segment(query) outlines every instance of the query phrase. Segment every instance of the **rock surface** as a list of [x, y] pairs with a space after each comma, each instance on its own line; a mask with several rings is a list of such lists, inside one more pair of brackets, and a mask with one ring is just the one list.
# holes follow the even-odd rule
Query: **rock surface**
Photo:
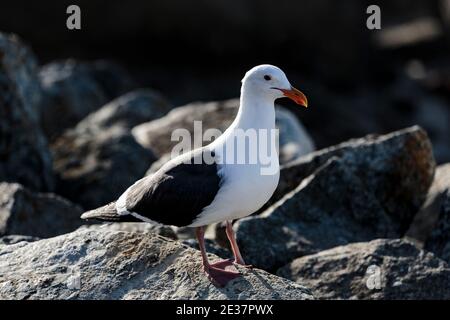
[[445, 260], [450, 264], [450, 187], [446, 192], [446, 193], [443, 197], [441, 204], [440, 214], [436, 225], [432, 231], [430, 236], [427, 240], [425, 244], [425, 249], [435, 253], [439, 257]]
[[[301, 184], [279, 201], [260, 215], [255, 215], [238, 221], [235, 225], [238, 243], [247, 262], [266, 270], [273, 270], [298, 257], [336, 246], [379, 238], [399, 237], [403, 235], [425, 195], [432, 178], [434, 170], [434, 163], [429, 143], [424, 132], [417, 127], [368, 140], [362, 139], [352, 142], [345, 143], [340, 146], [316, 152], [283, 169], [283, 179], [279, 189], [285, 191], [301, 181], [305, 173], [313, 171]], [[312, 171], [321, 165], [318, 170]]]
[[20, 185], [15, 183], [0, 183], [0, 235], [23, 235], [42, 238], [46, 238], [72, 231], [81, 226], [83, 222], [79, 217], [83, 212], [81, 208], [60, 197], [53, 194], [38, 193], [34, 193]]
[[58, 178], [57, 182], [59, 193], [80, 204], [86, 209], [91, 209], [105, 204], [114, 200], [132, 184], [137, 180], [144, 176], [147, 170], [156, 159], [152, 151], [138, 144], [130, 132], [131, 127], [162, 115], [170, 109], [170, 105], [158, 94], [150, 90], [136, 90], [114, 100], [81, 121], [75, 128], [68, 130], [51, 144], [54, 158], [54, 168]]
[[112, 99], [127, 91], [133, 87], [133, 83], [128, 74], [118, 66], [110, 62], [100, 61], [89, 63], [80, 62], [73, 60], [66, 60], [51, 63], [42, 67], [39, 75], [44, 92], [44, 99], [41, 110], [42, 125], [47, 136], [52, 139], [61, 134], [64, 130], [73, 126], [90, 113], [96, 110]]
[[360, 241], [366, 241], [381, 237], [394, 237], [399, 235], [395, 231], [395, 225], [371, 190], [367, 190], [359, 177], [347, 169], [343, 161], [333, 157], [321, 168], [305, 179], [304, 183], [262, 214], [238, 220], [235, 225], [237, 240], [246, 262], [263, 269], [273, 271], [297, 257], [309, 254], [339, 245]]
[[400, 239], [391, 240], [379, 239], [364, 243], [356, 243], [334, 248], [297, 259], [280, 269], [276, 274], [306, 285], [312, 290], [316, 298], [325, 299], [450, 299], [450, 268], [448, 264], [436, 257], [431, 253], [420, 250], [411, 243]]
[[[177, 129], [186, 129], [191, 135], [193, 143], [190, 140], [191, 148], [198, 147], [208, 144], [210, 141], [194, 141], [194, 131], [199, 130], [200, 134], [204, 134], [207, 129], [217, 129], [221, 132], [224, 132], [232, 122], [238, 111], [239, 99], [232, 99], [218, 102], [200, 103], [194, 103], [173, 109], [167, 116], [151, 122], [142, 124], [136, 127], [132, 131], [137, 141], [144, 146], [153, 149], [160, 157], [171, 153], [173, 147], [181, 141], [171, 141], [172, 133]], [[289, 161], [314, 151], [314, 143], [304, 128], [291, 112], [281, 107], [276, 107], [276, 122], [280, 132], [280, 161]], [[198, 126], [194, 125], [197, 120]]]
[[140, 90], [135, 90], [118, 97], [87, 117], [83, 121], [83, 125], [90, 127], [96, 126], [106, 128], [117, 125], [130, 129], [142, 123], [154, 120], [163, 116], [172, 109], [172, 107], [167, 100], [156, 91], [148, 89], [138, 89]]
[[450, 163], [437, 166], [432, 184], [428, 191], [426, 200], [415, 217], [408, 230], [406, 236], [412, 240], [417, 241], [419, 245], [423, 245], [426, 240], [432, 231], [438, 219], [441, 209], [442, 203], [448, 190], [450, 190]]
[[155, 159], [151, 151], [144, 148], [136, 142], [132, 135], [124, 128], [117, 126], [106, 128], [97, 127], [86, 129], [82, 121], [77, 127], [65, 133], [56, 140], [52, 145], [54, 160], [54, 170], [57, 174], [57, 181], [58, 193], [82, 205], [84, 209], [91, 209], [103, 205], [118, 198], [123, 191], [137, 180], [144, 176], [146, 171]]
[[36, 241], [41, 239], [37, 237], [36, 237], [20, 235], [7, 235], [5, 236], [1, 236], [0, 239], [0, 245], [10, 245], [25, 241], [26, 242], [31, 242]]
[[48, 191], [53, 189], [53, 179], [51, 158], [46, 139], [39, 126], [39, 118], [38, 109], [41, 99], [41, 90], [37, 76], [37, 63], [35, 57], [27, 47], [15, 36], [0, 33], [0, 181], [18, 182], [34, 190]]
[[[230, 259], [234, 258], [232, 253], [228, 250], [224, 248], [219, 245], [214, 241], [210, 239], [205, 239], [205, 247], [207, 252], [218, 256], [221, 258], [226, 259]], [[188, 246], [193, 248], [199, 250], [198, 240], [194, 239], [187, 239], [182, 241], [183, 244], [188, 245]]]
[[408, 128], [383, 135], [369, 135], [362, 138], [350, 140], [341, 144], [317, 151], [285, 165], [281, 168], [279, 185], [268, 205], [282, 198], [285, 194], [294, 189], [301, 183], [303, 179], [312, 173], [332, 157], [338, 157], [342, 159], [349, 170], [353, 172], [361, 180], [368, 190], [372, 191], [399, 228], [399, 233], [404, 233], [408, 227], [412, 218], [423, 203], [434, 175], [435, 165], [431, 144], [425, 131], [416, 125]]
[[280, 163], [286, 163], [294, 160], [302, 156], [315, 151], [315, 146], [311, 136], [308, 133], [306, 129], [294, 114], [287, 109], [280, 106], [276, 107], [276, 124], [279, 131], [280, 159]]
[[200, 252], [179, 243], [151, 233], [141, 233], [91, 230], [93, 231], [79, 231], [53, 238], [30, 243], [22, 242], [15, 245], [0, 246], [0, 299], [190, 299], [312, 299], [310, 291], [301, 285], [256, 269], [251, 271], [243, 268], [238, 269], [244, 276], [231, 282], [224, 288], [215, 288], [205, 276], [202, 270]]
[[119, 231], [132, 232], [149, 233], [149, 232], [169, 238], [169, 239], [178, 240], [177, 234], [175, 232], [172, 227], [163, 225], [154, 225], [149, 223], [129, 222], [118, 223], [117, 221], [113, 223], [103, 223], [88, 225], [84, 225], [77, 229], [82, 231], [87, 230], [97, 230], [101, 232], [108, 231]]

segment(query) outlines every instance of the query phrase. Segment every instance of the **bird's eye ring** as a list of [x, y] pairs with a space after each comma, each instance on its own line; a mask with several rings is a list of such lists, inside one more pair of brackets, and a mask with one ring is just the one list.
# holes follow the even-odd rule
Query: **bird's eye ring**
[[267, 81], [271, 80], [271, 77], [268, 75], [264, 75], [264, 79]]

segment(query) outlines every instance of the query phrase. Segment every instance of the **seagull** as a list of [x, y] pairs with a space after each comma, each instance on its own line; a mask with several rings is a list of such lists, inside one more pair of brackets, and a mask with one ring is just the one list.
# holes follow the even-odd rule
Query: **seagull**
[[[278, 153], [271, 134], [275, 129], [275, 99], [288, 97], [301, 106], [308, 107], [307, 98], [302, 92], [292, 86], [283, 71], [276, 66], [264, 64], [254, 67], [246, 73], [242, 81], [239, 110], [235, 119], [227, 130], [210, 144], [175, 157], [163, 165], [158, 171], [135, 182], [116, 200], [104, 206], [84, 213], [81, 219], [94, 219], [103, 221], [126, 222], [135, 221], [177, 226], [185, 226], [194, 228], [201, 252], [203, 268], [211, 282], [218, 286], [223, 287], [231, 280], [239, 276], [239, 272], [231, 266], [237, 264], [250, 268], [245, 262], [239, 249], [232, 226], [232, 221], [245, 217], [257, 211], [270, 199], [279, 182], [279, 164]], [[235, 260], [223, 260], [213, 263], [209, 262], [205, 247], [204, 238], [205, 226], [221, 222], [226, 222], [226, 232]], [[259, 142], [253, 144], [260, 148], [248, 147], [255, 139]], [[249, 144], [242, 143], [248, 137]], [[266, 152], [260, 155], [262, 149]]]

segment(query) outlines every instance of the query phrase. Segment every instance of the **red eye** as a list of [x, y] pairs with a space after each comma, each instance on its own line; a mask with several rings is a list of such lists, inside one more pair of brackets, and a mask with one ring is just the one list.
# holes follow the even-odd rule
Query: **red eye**
[[271, 80], [271, 77], [268, 75], [264, 75], [264, 79], [267, 81]]

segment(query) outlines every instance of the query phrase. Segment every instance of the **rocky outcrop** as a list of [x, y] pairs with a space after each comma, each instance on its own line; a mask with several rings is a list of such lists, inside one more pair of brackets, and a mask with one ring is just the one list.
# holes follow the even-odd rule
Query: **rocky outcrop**
[[274, 195], [268, 205], [282, 198], [285, 194], [294, 189], [308, 176], [332, 157], [337, 157], [343, 160], [347, 168], [355, 174], [360, 179], [367, 189], [374, 193], [386, 211], [397, 224], [400, 233], [404, 233], [426, 197], [427, 191], [432, 181], [435, 168], [435, 163], [431, 144], [426, 132], [417, 126], [408, 128], [384, 135], [370, 135], [362, 138], [350, 140], [341, 144], [320, 150], [285, 165], [281, 168], [279, 185]]
[[158, 94], [149, 90], [138, 90], [119, 97], [84, 119], [75, 128], [68, 130], [51, 145], [54, 158], [54, 169], [58, 177], [57, 182], [59, 193], [80, 204], [86, 209], [91, 209], [105, 204], [116, 199], [128, 187], [143, 176], [152, 163], [156, 159], [152, 151], [139, 145], [130, 132], [130, 128], [138, 124], [160, 116], [167, 112], [170, 108], [169, 104]]
[[411, 243], [400, 239], [391, 240], [381, 239], [369, 242], [351, 244], [334, 248], [297, 259], [280, 269], [277, 274], [310, 287], [316, 298], [323, 299], [444, 299], [450, 299], [450, 268], [448, 264], [436, 257], [431, 253], [420, 250]]
[[[249, 270], [238, 267], [243, 276], [228, 283], [225, 288], [216, 288], [207, 278], [202, 270], [200, 252], [175, 241], [150, 233], [90, 230], [92, 231], [79, 231], [53, 238], [30, 243], [22, 242], [15, 245], [0, 246], [0, 299], [190, 299], [312, 299], [308, 289], [301, 285], [257, 269]], [[218, 257], [210, 256], [213, 260]]]
[[42, 85], [44, 93], [44, 99], [41, 109], [42, 126], [47, 136], [52, 139], [59, 135], [66, 129], [72, 127], [90, 113], [98, 109], [106, 103], [129, 90], [134, 86], [133, 82], [128, 74], [119, 66], [113, 63], [105, 61], [98, 61], [90, 63], [79, 62], [74, 60], [66, 60], [51, 63], [42, 67], [39, 75]]
[[18, 182], [34, 190], [48, 191], [53, 189], [53, 179], [51, 158], [46, 139], [39, 126], [39, 116], [38, 109], [41, 99], [41, 90], [37, 76], [37, 63], [33, 54], [16, 36], [0, 33], [0, 181]]
[[52, 148], [54, 159], [54, 169], [57, 175], [57, 183], [58, 193], [81, 205], [87, 210], [103, 205], [118, 198], [126, 188], [142, 177], [155, 158], [151, 151], [142, 147], [125, 128], [118, 126], [107, 128], [95, 128], [86, 131], [82, 130], [83, 123], [80, 123], [76, 128], [67, 132], [52, 144]]
[[[142, 124], [136, 127], [132, 131], [138, 142], [144, 146], [152, 149], [160, 156], [166, 155], [171, 153], [173, 147], [180, 142], [178, 139], [172, 140], [172, 134], [177, 129], [186, 129], [190, 134], [192, 139], [189, 142], [192, 148], [207, 144], [211, 141], [199, 141], [197, 145], [193, 146], [194, 136], [194, 132], [198, 132], [203, 135], [208, 129], [217, 129], [221, 132], [224, 132], [232, 122], [238, 111], [239, 102], [238, 98], [225, 101], [204, 103], [195, 103], [176, 108], [170, 112], [167, 116], [151, 122]], [[289, 161], [314, 151], [314, 144], [311, 138], [305, 129], [291, 112], [284, 108], [278, 106], [276, 109], [276, 124], [280, 131], [280, 159], [283, 163]]]
[[303, 182], [262, 214], [242, 219], [235, 224], [238, 242], [247, 262], [266, 270], [273, 270], [298, 257], [340, 245], [380, 238], [400, 237], [404, 233], [424, 198], [434, 173], [434, 161], [426, 134], [420, 128], [412, 128], [376, 138], [367, 138], [345, 143], [339, 146], [317, 152], [283, 168], [280, 190], [288, 191], [289, 187], [299, 183], [305, 174], [312, 172]]
[[[205, 239], [205, 247], [207, 252], [219, 256], [220, 258], [227, 259], [234, 259], [232, 253], [228, 250], [224, 248], [219, 245], [214, 241], [210, 239]], [[194, 239], [187, 239], [182, 241], [182, 243], [198, 250], [199, 250], [198, 240]]]
[[428, 191], [426, 199], [423, 205], [415, 217], [406, 235], [410, 239], [418, 242], [418, 244], [423, 245], [423, 244], [429, 236], [437, 222], [439, 215], [443, 209], [441, 209], [445, 197], [448, 190], [450, 190], [450, 163], [447, 164], [439, 165], [436, 169], [433, 182]]
[[450, 263], [450, 187], [444, 195], [441, 203], [440, 214], [436, 224], [425, 244], [425, 249], [434, 252], [436, 255]]
[[81, 208], [60, 197], [53, 194], [39, 193], [34, 193], [20, 185], [15, 183], [0, 183], [0, 236], [5, 235], [22, 235], [42, 238], [46, 238], [72, 231], [83, 224], [79, 217], [82, 212]]
[[306, 129], [294, 114], [287, 109], [277, 105], [276, 110], [276, 125], [279, 130], [280, 161], [280, 163], [287, 163], [312, 152], [315, 151], [315, 146], [311, 136], [309, 134]]
[[106, 128], [117, 125], [130, 129], [142, 123], [154, 120], [163, 116], [173, 108], [170, 104], [162, 95], [155, 91], [150, 89], [141, 89], [132, 91], [117, 98], [107, 104], [97, 111], [91, 114], [83, 120], [83, 125], [89, 127], [99, 127]]
[[370, 190], [366, 189], [360, 178], [350, 171], [341, 159], [333, 158], [321, 168], [305, 179], [304, 183], [262, 214], [237, 221], [235, 227], [238, 243], [247, 262], [260, 268], [273, 271], [297, 257], [309, 254], [336, 246], [358, 241], [366, 241], [381, 237], [394, 237], [399, 235], [395, 231], [395, 225], [389, 217], [381, 204]]
[[17, 235], [6, 235], [0, 237], [0, 245], [10, 245], [15, 244], [21, 242], [31, 242], [35, 241], [40, 240], [40, 238], [31, 236]]
[[117, 222], [113, 223], [105, 223], [88, 225], [84, 225], [76, 230], [82, 231], [91, 230], [97, 230], [101, 232], [109, 231], [123, 231], [127, 232], [148, 233], [150, 232], [171, 239], [176, 240], [178, 239], [177, 235], [171, 226], [159, 225], [142, 222], [126, 222], [120, 223]]

